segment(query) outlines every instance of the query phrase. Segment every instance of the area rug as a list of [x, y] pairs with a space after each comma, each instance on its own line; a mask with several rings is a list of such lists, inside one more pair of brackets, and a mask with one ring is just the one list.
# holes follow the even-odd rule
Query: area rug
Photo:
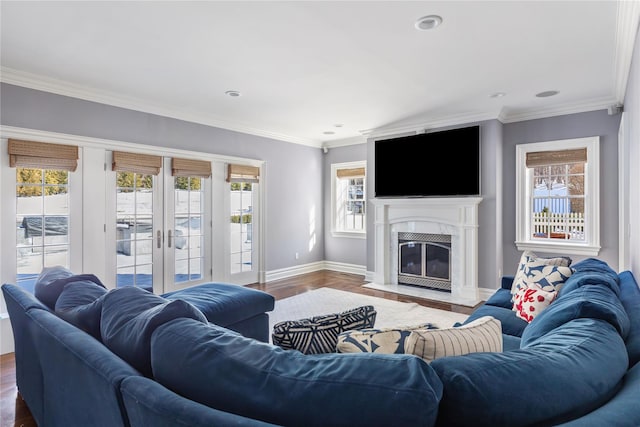
[[269, 330], [273, 331], [273, 325], [281, 321], [294, 320], [320, 315], [339, 312], [365, 305], [373, 305], [377, 312], [375, 327], [380, 328], [406, 326], [429, 322], [441, 328], [453, 326], [454, 323], [464, 321], [469, 315], [425, 307], [415, 303], [400, 302], [329, 288], [321, 288], [276, 301], [274, 310], [269, 313]]

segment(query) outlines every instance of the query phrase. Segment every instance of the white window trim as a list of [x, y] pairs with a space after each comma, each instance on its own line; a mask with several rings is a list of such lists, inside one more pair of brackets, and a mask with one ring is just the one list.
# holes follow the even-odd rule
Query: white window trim
[[[351, 231], [339, 230], [337, 226], [338, 220], [337, 216], [336, 195], [337, 190], [336, 185], [337, 178], [336, 177], [338, 169], [365, 168], [365, 176], [366, 174], [366, 161], [356, 161], [354, 162], [348, 162], [331, 164], [331, 231], [332, 237], [342, 237], [351, 238], [366, 239], [366, 226], [361, 231]], [[365, 189], [366, 191], [366, 177], [364, 181]], [[366, 221], [367, 213], [365, 210], [365, 223]], [[363, 201], [366, 203], [366, 196]]]
[[[600, 204], [599, 173], [599, 136], [534, 143], [520, 144], [516, 146], [516, 239], [515, 243], [519, 251], [528, 250], [542, 252], [551, 252], [559, 254], [571, 254], [589, 256], [597, 256], [600, 249], [600, 221], [599, 208]], [[529, 192], [532, 187], [533, 171], [526, 167], [526, 156], [528, 152], [547, 151], [553, 151], [580, 148], [587, 148], [587, 162], [585, 169], [585, 216], [588, 220], [585, 231], [585, 243], [577, 243], [566, 240], [553, 241], [547, 240], [543, 241], [533, 240], [531, 236], [529, 216], [532, 210], [530, 204], [531, 198]]]

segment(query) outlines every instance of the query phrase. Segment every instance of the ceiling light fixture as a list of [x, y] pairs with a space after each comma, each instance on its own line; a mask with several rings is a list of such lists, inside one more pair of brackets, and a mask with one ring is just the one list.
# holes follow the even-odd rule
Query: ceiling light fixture
[[417, 30], [424, 31], [436, 28], [443, 22], [442, 17], [435, 15], [429, 15], [420, 18], [416, 21], [414, 25]]
[[502, 92], [497, 92], [490, 95], [490, 98], [500, 98], [506, 96], [506, 93]]
[[229, 90], [225, 92], [225, 94], [231, 97], [240, 97], [241, 95], [242, 94], [238, 91], [234, 90]]
[[339, 123], [338, 124], [334, 124], [334, 127], [339, 128], [340, 128], [344, 125]]
[[558, 94], [560, 92], [556, 90], [550, 90], [548, 91], [544, 91], [536, 94], [535, 96], [541, 98], [554, 96]]
[[333, 131], [324, 131], [323, 134], [328, 135], [332, 135], [336, 133]]

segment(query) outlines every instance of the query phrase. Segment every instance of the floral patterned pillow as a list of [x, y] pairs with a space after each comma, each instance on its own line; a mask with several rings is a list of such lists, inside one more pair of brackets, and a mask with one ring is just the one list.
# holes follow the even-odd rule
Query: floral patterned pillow
[[518, 265], [516, 273], [513, 282], [511, 291], [512, 295], [515, 295], [519, 289], [523, 278], [525, 268], [528, 263], [536, 261], [546, 265], [570, 267], [572, 260], [568, 257], [558, 257], [548, 258], [540, 257], [531, 251], [524, 251]]
[[514, 297], [514, 310], [517, 316], [518, 317], [530, 323], [534, 318], [554, 301], [557, 296], [558, 292], [554, 290], [549, 291], [541, 289], [534, 284], [529, 287], [520, 289]]

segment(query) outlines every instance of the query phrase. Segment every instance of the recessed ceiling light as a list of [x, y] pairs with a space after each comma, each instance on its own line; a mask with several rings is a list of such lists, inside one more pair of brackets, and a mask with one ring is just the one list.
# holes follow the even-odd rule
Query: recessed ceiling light
[[548, 91], [544, 91], [536, 94], [535, 96], [537, 97], [541, 97], [541, 98], [554, 96], [558, 94], [560, 92], [556, 90], [550, 90]]
[[238, 91], [234, 90], [229, 90], [225, 92], [225, 94], [231, 97], [240, 97], [241, 95], [242, 94]]
[[334, 127], [339, 128], [340, 128], [344, 125], [342, 124], [338, 123], [340, 124], [334, 124]]
[[336, 133], [333, 131], [324, 131], [323, 134], [328, 135], [332, 135]]
[[417, 30], [423, 31], [433, 29], [439, 26], [442, 22], [442, 18], [437, 15], [430, 15], [419, 18], [414, 25]]
[[490, 95], [490, 98], [500, 98], [506, 96], [506, 93], [502, 92], [497, 92]]

